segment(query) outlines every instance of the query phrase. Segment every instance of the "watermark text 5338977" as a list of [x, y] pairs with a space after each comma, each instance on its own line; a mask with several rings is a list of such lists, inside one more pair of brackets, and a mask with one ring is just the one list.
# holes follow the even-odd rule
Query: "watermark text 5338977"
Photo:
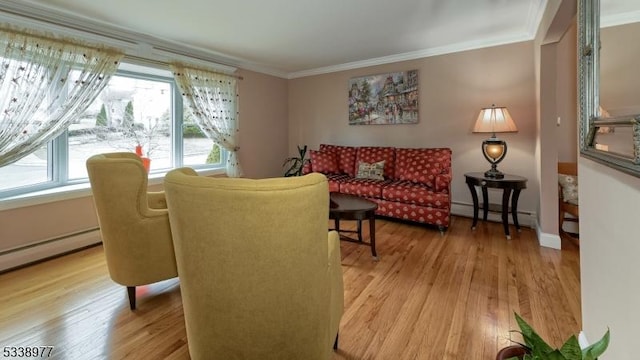
[[19, 359], [24, 358], [47, 358], [51, 356], [54, 348], [54, 346], [4, 346], [2, 354], [3, 358], [15, 358]]

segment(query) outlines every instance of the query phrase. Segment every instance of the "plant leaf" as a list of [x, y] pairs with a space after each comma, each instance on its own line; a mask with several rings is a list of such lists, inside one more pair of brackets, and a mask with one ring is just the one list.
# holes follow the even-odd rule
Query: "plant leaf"
[[524, 339], [526, 344], [530, 348], [533, 355], [542, 354], [546, 354], [550, 353], [554, 351], [533, 329], [529, 324], [516, 313], [514, 313], [517, 322], [521, 330]]
[[560, 350], [556, 349], [542, 357], [539, 359], [550, 360], [579, 360], [580, 358], [581, 357], [576, 358], [568, 357], [570, 358], [565, 357], [561, 352]]
[[579, 344], [578, 340], [575, 335], [572, 335], [563, 345], [560, 350], [561, 354], [567, 359], [582, 359], [582, 351]]
[[610, 333], [609, 328], [602, 338], [597, 342], [593, 344], [582, 350], [583, 359], [588, 360], [594, 360], [598, 358], [607, 348], [609, 343], [610, 337]]

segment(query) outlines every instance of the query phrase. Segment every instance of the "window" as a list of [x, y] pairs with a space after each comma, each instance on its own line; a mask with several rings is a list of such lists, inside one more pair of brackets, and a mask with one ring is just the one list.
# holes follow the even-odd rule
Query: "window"
[[168, 70], [165, 74], [156, 69], [137, 66], [129, 66], [132, 70], [120, 70], [83, 114], [76, 119], [66, 132], [45, 146], [17, 162], [0, 168], [0, 198], [50, 188], [88, 181], [85, 162], [88, 157], [98, 153], [122, 151], [135, 151], [137, 144], [142, 147], [143, 156], [151, 158], [150, 173], [160, 173], [174, 167], [187, 166], [198, 168], [222, 168], [227, 153], [203, 134], [194, 121], [191, 113], [183, 109], [181, 96]]

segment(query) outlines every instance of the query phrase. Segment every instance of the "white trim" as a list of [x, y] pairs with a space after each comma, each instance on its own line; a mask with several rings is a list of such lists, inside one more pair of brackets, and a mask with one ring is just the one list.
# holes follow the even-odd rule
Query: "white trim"
[[290, 73], [288, 74], [287, 78], [292, 79], [316, 75], [320, 75], [330, 73], [360, 68], [411, 60], [477, 49], [523, 42], [532, 40], [529, 34], [525, 35], [506, 37], [499, 37], [490, 39], [476, 40], [427, 49], [410, 52], [388, 56], [330, 66]]
[[[59, 201], [68, 200], [90, 196], [91, 192], [90, 184], [87, 179], [87, 182], [71, 185], [58, 187], [19, 195], [0, 199], [0, 211], [8, 210], [30, 206], [44, 204]], [[194, 169], [201, 176], [214, 176], [227, 174], [224, 168], [202, 170]], [[150, 174], [148, 182], [148, 186], [162, 184], [165, 176], [166, 172]]]
[[542, 232], [540, 227], [536, 222], [536, 231], [540, 246], [545, 247], [561, 250], [561, 237], [557, 234], [551, 234]]
[[631, 23], [640, 22], [640, 10], [636, 11], [624, 13], [605, 16], [602, 16], [600, 22], [601, 28], [611, 27], [616, 26], [623, 25]]
[[527, 24], [528, 32], [530, 39], [534, 39], [536, 35], [545, 12], [548, 2], [548, 0], [544, 0], [539, 2], [533, 1], [530, 2], [530, 6], [529, 13], [527, 17]]
[[[532, 212], [528, 212], [518, 211], [518, 219], [521, 226], [526, 226], [535, 229], [540, 246], [561, 250], [561, 240], [559, 235], [553, 234], [543, 233], [538, 225], [537, 220], [536, 213]], [[451, 214], [461, 216], [472, 218], [473, 216], [473, 205], [469, 203], [459, 202], [452, 202]], [[501, 222], [501, 214], [494, 212], [488, 212], [488, 221]], [[482, 209], [479, 209], [479, 220], [482, 216]], [[509, 219], [509, 224], [513, 224], [511, 213]]]
[[0, 272], [61, 254], [84, 247], [100, 243], [101, 239], [99, 230], [95, 229], [87, 232], [77, 234], [73, 234], [56, 239], [46, 241], [36, 244], [30, 245], [0, 253]]
[[[471, 203], [461, 202], [456, 201], [452, 203], [451, 213], [455, 215], [473, 218], [473, 206]], [[535, 213], [527, 211], [518, 211], [518, 217], [519, 225], [534, 228], [534, 225]], [[494, 212], [489, 212], [487, 217], [488, 221], [497, 222], [502, 223], [501, 214]], [[479, 209], [479, 221], [482, 221], [482, 209]], [[509, 224], [513, 224], [512, 217], [509, 213]]]
[[237, 63], [242, 60], [220, 53], [202, 49], [137, 33], [125, 28], [117, 27], [102, 21], [63, 12], [46, 4], [30, 4], [23, 1], [11, 0], [3, 0], [0, 4], [0, 20], [25, 27], [69, 37], [79, 38], [85, 41], [97, 42], [120, 49], [128, 56], [145, 58], [163, 62], [169, 62], [175, 60], [188, 62], [203, 65], [225, 72], [235, 72]]

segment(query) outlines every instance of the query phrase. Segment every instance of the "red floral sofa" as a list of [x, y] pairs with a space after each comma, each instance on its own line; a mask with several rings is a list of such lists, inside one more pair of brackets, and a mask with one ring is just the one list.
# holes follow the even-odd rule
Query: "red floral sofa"
[[[377, 215], [435, 225], [442, 231], [449, 227], [450, 220], [451, 198], [451, 148], [405, 148], [383, 147], [357, 147], [321, 144], [318, 151], [310, 150], [310, 162], [305, 166], [304, 173], [315, 172], [323, 173], [328, 178], [330, 191], [362, 196], [378, 204]], [[378, 170], [381, 174], [370, 170], [371, 164], [379, 164]]]

